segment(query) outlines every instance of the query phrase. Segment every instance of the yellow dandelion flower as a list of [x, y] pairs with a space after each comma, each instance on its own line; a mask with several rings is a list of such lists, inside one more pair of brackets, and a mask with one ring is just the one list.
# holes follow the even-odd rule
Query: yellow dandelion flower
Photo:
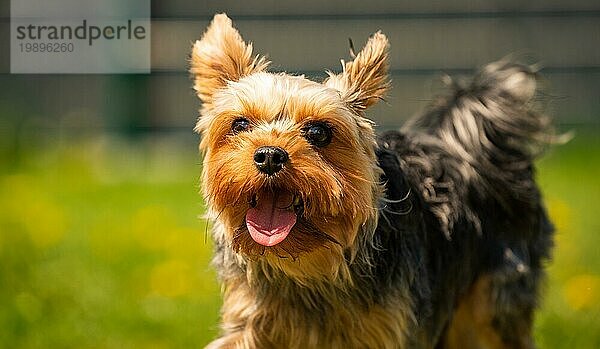
[[199, 260], [208, 261], [212, 249], [206, 247], [209, 243], [205, 243], [203, 233], [190, 228], [181, 227], [173, 229], [166, 234], [164, 247], [166, 252], [171, 256], [190, 261], [197, 261]]
[[571, 230], [572, 218], [572, 211], [565, 201], [555, 198], [551, 198], [547, 200], [548, 213], [555, 226], [556, 230], [560, 233], [565, 232]]
[[58, 206], [49, 202], [39, 201], [27, 207], [27, 213], [21, 216], [22, 222], [26, 229], [33, 243], [39, 248], [47, 248], [55, 245], [62, 240], [67, 229], [67, 219], [64, 211]]
[[192, 282], [192, 268], [186, 263], [180, 260], [170, 260], [154, 267], [151, 273], [150, 284], [152, 292], [156, 293], [163, 296], [171, 298], [181, 296], [189, 292]]
[[9, 194], [0, 199], [0, 207], [8, 221], [25, 230], [28, 234], [33, 244], [39, 248], [48, 248], [60, 242], [64, 236], [67, 229], [67, 216], [64, 210], [59, 206], [50, 200], [34, 178], [26, 175], [14, 175], [1, 178], [0, 183], [0, 189]]
[[169, 229], [175, 225], [175, 220], [172, 213], [167, 207], [161, 206], [147, 206], [136, 212], [132, 218], [131, 225], [131, 229], [132, 235], [141, 246], [150, 250], [158, 250], [162, 249], [165, 243], [166, 234]]
[[573, 309], [578, 310], [587, 308], [600, 302], [600, 278], [598, 275], [588, 274], [582, 274], [570, 278], [566, 283], [563, 289], [563, 295], [568, 305]]

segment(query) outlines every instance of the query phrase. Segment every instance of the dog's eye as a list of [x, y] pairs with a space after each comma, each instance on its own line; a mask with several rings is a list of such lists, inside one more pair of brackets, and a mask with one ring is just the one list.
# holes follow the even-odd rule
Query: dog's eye
[[238, 134], [236, 133], [247, 131], [250, 127], [250, 123], [248, 119], [242, 118], [238, 118], [232, 123], [232, 127], [231, 128], [233, 132], [233, 133]]
[[307, 140], [311, 144], [318, 147], [323, 147], [327, 145], [331, 142], [332, 136], [332, 130], [331, 126], [325, 123], [317, 122], [319, 123], [313, 123], [304, 128], [303, 135]]

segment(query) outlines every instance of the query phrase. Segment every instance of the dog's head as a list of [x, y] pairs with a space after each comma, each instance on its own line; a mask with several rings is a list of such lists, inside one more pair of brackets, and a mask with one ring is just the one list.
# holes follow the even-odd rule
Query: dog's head
[[197, 94], [202, 103], [200, 117], [195, 129], [203, 136], [200, 147], [204, 154], [203, 171], [203, 190], [210, 212], [222, 228], [216, 232], [216, 238], [232, 248], [241, 258], [265, 260], [289, 273], [293, 273], [293, 264], [303, 263], [300, 273], [328, 274], [336, 271], [340, 262], [355, 255], [358, 233], [371, 229], [377, 216], [376, 203], [380, 191], [379, 173], [374, 152], [375, 138], [371, 122], [364, 117], [364, 110], [381, 99], [389, 86], [387, 57], [388, 41], [382, 33], [375, 33], [351, 62], [343, 63], [343, 71], [339, 74], [329, 73], [329, 77], [322, 83], [311, 81], [302, 76], [265, 72], [269, 63], [263, 56], [253, 56], [252, 45], [245, 43], [226, 15], [218, 14], [200, 40], [194, 44], [191, 59], [191, 72]]

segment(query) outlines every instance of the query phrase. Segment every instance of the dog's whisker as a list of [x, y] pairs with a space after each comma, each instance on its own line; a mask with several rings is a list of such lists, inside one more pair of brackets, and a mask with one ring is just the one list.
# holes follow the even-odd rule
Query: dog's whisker
[[405, 196], [399, 199], [390, 199], [383, 197], [379, 200], [386, 202], [387, 203], [395, 204], [393, 203], [401, 203], [409, 198], [411, 194], [411, 188], [409, 188]]
[[208, 236], [208, 232], [209, 220], [207, 219], [203, 219], [205, 220], [205, 224], [204, 239], [204, 244], [208, 243], [207, 242]]
[[215, 218], [215, 220], [218, 220], [223, 212], [227, 207], [227, 205], [225, 205], [219, 212]]
[[397, 230], [395, 226], [393, 225], [389, 219], [385, 214], [385, 212], [380, 212], [380, 216], [383, 217], [386, 222], [391, 229], [395, 232], [397, 232]]
[[401, 211], [395, 211], [385, 208], [381, 209], [385, 212], [388, 213], [395, 215], [405, 215], [409, 214], [412, 210], [412, 203], [409, 208], [405, 210]]

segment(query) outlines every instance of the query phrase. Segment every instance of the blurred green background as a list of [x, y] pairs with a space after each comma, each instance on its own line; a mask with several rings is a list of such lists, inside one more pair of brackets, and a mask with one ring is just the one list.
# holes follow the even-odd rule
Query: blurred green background
[[[535, 328], [539, 348], [600, 348], [600, 215], [596, 212], [600, 195], [600, 6], [596, 1], [477, 1], [435, 2], [383, 1], [262, 1], [254, 3], [175, 0], [170, 2], [152, 2], [152, 75], [10, 75], [6, 50], [0, 50], [0, 348], [200, 348], [216, 335], [220, 298], [214, 272], [210, 265], [211, 243], [206, 222], [201, 218], [204, 208], [199, 192], [201, 160], [197, 150], [198, 136], [191, 133], [199, 107], [185, 70], [188, 48], [204, 29], [213, 13], [228, 11], [246, 39], [254, 41], [256, 50], [269, 53], [276, 69], [322, 78], [324, 69], [336, 70], [339, 58], [347, 58], [347, 37], [352, 37], [358, 48], [371, 32], [382, 28], [392, 43], [391, 68], [394, 85], [387, 104], [380, 104], [370, 114], [382, 128], [397, 128], [439, 90], [438, 77], [445, 72], [455, 76], [471, 72], [472, 68], [514, 52], [529, 61], [541, 61], [545, 109], [554, 116], [560, 131], [575, 130], [576, 137], [566, 145], [554, 147], [538, 162], [538, 178], [551, 216], [557, 226], [556, 247]], [[8, 1], [0, 2], [0, 47], [8, 48]]]

